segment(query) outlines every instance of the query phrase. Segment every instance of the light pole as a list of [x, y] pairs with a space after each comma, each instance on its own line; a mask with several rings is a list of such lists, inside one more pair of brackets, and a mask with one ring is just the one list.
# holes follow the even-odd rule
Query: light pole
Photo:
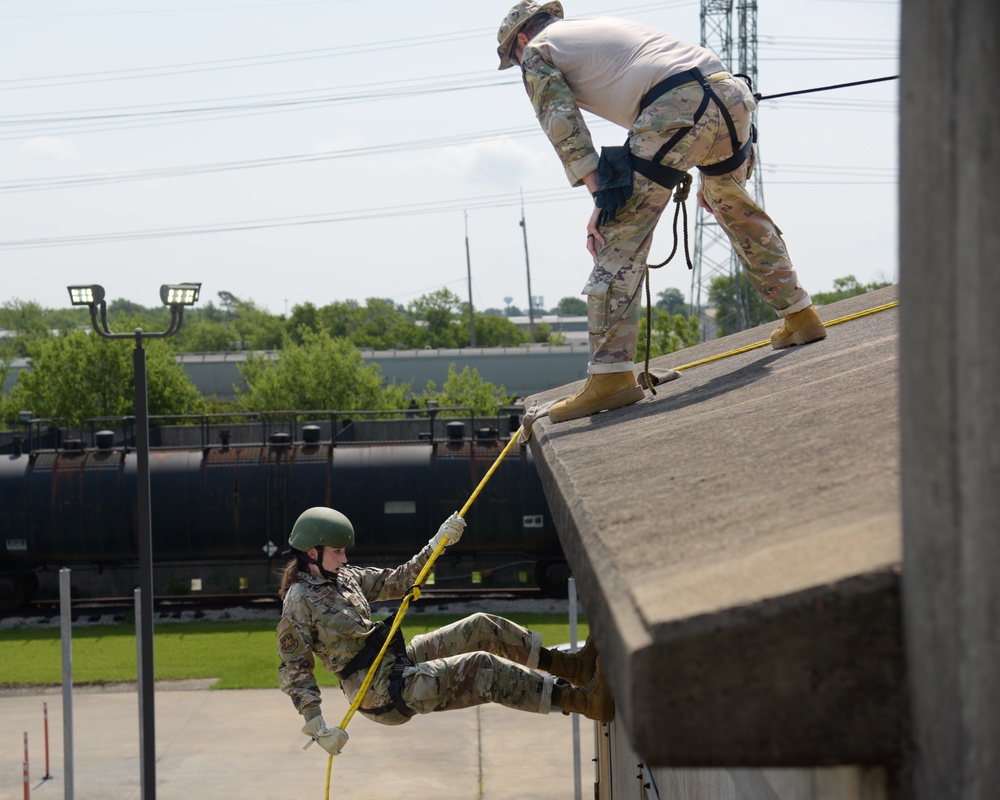
[[137, 620], [139, 643], [138, 677], [140, 686], [139, 699], [141, 794], [142, 800], [155, 800], [155, 726], [154, 703], [153, 614], [153, 582], [149, 463], [149, 440], [146, 362], [143, 339], [166, 338], [177, 333], [182, 324], [184, 308], [198, 301], [201, 283], [185, 283], [160, 286], [161, 301], [171, 310], [171, 321], [167, 331], [146, 333], [139, 327], [131, 333], [113, 333], [107, 325], [107, 308], [104, 288], [98, 285], [68, 287], [72, 305], [89, 307], [92, 326], [95, 332], [105, 339], [134, 339], [135, 345], [133, 353], [135, 396], [139, 554], [140, 613]]

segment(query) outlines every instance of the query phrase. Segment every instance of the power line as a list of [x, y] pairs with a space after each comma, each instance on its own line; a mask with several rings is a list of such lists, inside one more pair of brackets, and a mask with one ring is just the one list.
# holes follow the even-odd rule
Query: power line
[[162, 9], [131, 9], [123, 11], [95, 11], [49, 14], [8, 14], [0, 15], [0, 19], [51, 19], [75, 17], [142, 15], [184, 13], [203, 11], [244, 11], [250, 9], [277, 8], [285, 8], [289, 6], [322, 5], [329, 5], [323, 0], [299, 0], [294, 2], [253, 4], [222, 6], [209, 6]]
[[437, 148], [497, 140], [503, 138], [518, 138], [541, 133], [536, 125], [513, 129], [439, 137], [330, 151], [224, 162], [217, 162], [111, 173], [59, 176], [35, 180], [16, 180], [0, 181], [0, 193], [23, 192], [158, 179], [278, 166], [282, 166], [421, 149]]
[[[345, 45], [334, 47], [232, 58], [145, 67], [0, 80], [0, 91], [18, 90], [136, 79], [251, 67], [417, 47], [422, 47], [494, 35], [496, 29], [474, 29], [462, 31], [438, 33], [424, 36], [408, 36], [404, 38]], [[593, 12], [599, 14], [613, 13], [618, 14], [671, 9], [695, 4], [695, 0], [670, 0], [664, 2], [617, 8], [612, 11]], [[137, 12], [107, 12], [124, 14]]]
[[353, 44], [337, 47], [277, 54], [185, 63], [181, 64], [62, 75], [34, 78], [0, 80], [0, 91], [43, 88], [167, 76], [250, 67], [359, 54], [433, 45], [483, 36], [482, 31], [461, 31], [377, 42]]
[[[454, 200], [434, 201], [421, 204], [408, 203], [404, 205], [317, 214], [240, 221], [193, 226], [30, 239], [0, 241], [0, 250], [15, 250], [124, 241], [236, 232], [274, 228], [362, 221], [366, 220], [462, 211], [468, 209], [498, 208], [520, 205], [521, 194], [499, 194]], [[530, 191], [524, 202], [528, 204], [563, 202], [580, 199], [578, 195], [561, 188]]]
[[783, 100], [777, 107], [781, 109], [793, 109], [827, 111], [848, 111], [894, 113], [898, 112], [898, 103], [894, 101], [835, 100], [802, 99], [798, 100]]
[[[28, 116], [0, 117], [0, 129], [12, 130], [11, 134], [0, 136], [1, 141], [42, 135], [97, 132], [248, 116], [413, 96], [422, 96], [510, 86], [515, 82], [508, 78], [485, 77], [473, 83], [467, 76], [446, 77], [445, 81], [433, 78], [427, 83], [400, 87], [399, 82], [374, 84], [349, 87], [340, 94], [299, 97], [280, 95], [274, 100], [256, 99], [274, 96], [264, 95], [233, 98], [235, 102], [204, 107], [185, 107], [133, 112], [113, 109], [97, 110], [64, 117]], [[29, 124], [35, 127], [24, 130]]]
[[[17, 250], [80, 245], [250, 231], [274, 228], [353, 222], [384, 218], [455, 212], [473, 209], [498, 208], [516, 206], [522, 202], [521, 194], [508, 193], [458, 199], [345, 211], [189, 226], [15, 240], [0, 241], [0, 250]], [[862, 167], [845, 168], [802, 165], [775, 166], [764, 169], [778, 171], [786, 169], [792, 172], [815, 172], [845, 176], [870, 177], [875, 180], [809, 181], [768, 181], [773, 183], [839, 185], [892, 185], [897, 182], [892, 168]], [[523, 200], [527, 204], [566, 202], [580, 198], [577, 193], [566, 192], [563, 187], [528, 191]]]
[[[328, 151], [225, 162], [216, 162], [110, 173], [57, 176], [34, 180], [14, 180], [0, 181], [0, 194], [17, 193], [164, 179], [279, 166], [287, 166], [347, 158], [361, 157], [398, 152], [482, 143], [508, 138], [519, 138], [541, 135], [536, 125], [517, 128], [456, 135]], [[838, 168], [837, 174], [867, 174], [863, 168]], [[599, 122], [590, 126], [594, 132], [611, 127], [609, 123]], [[768, 169], [779, 168], [769, 164]]]

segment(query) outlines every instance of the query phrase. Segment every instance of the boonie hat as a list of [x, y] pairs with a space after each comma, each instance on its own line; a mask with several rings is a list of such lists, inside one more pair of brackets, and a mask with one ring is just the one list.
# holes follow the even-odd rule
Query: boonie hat
[[521, 0], [510, 10], [501, 24], [497, 37], [499, 45], [497, 51], [500, 62], [498, 69], [503, 70], [514, 65], [511, 55], [512, 44], [521, 27], [532, 18], [544, 12], [561, 19], [565, 16], [562, 4], [556, 0], [540, 5], [532, 0]]

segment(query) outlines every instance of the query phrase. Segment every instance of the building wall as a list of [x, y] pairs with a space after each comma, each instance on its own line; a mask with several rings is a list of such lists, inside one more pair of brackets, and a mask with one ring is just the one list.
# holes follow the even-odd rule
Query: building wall
[[1000, 4], [995, 0], [908, 0], [900, 5], [902, 25], [900, 104], [900, 372], [903, 527], [903, 602], [912, 723], [910, 771], [916, 800], [985, 800], [1000, 796], [1000, 538], [1000, 345], [996, 336], [997, 298], [1000, 293], [1000, 231], [995, 214], [1000, 202], [1000, 86], [995, 77], [1000, 69]]
[[598, 775], [597, 800], [888, 800], [887, 780], [884, 769], [874, 767], [848, 766], [822, 768], [663, 768], [647, 769], [633, 749], [619, 724], [599, 725], [598, 740]]
[[[361, 351], [366, 363], [377, 364], [388, 382], [409, 383], [416, 392], [423, 391], [428, 381], [433, 381], [439, 389], [447, 378], [451, 363], [460, 373], [465, 366], [478, 371], [483, 379], [497, 385], [502, 385], [508, 393], [524, 397], [585, 378], [589, 352], [588, 345], [580, 345], [420, 350]], [[249, 355], [240, 352], [201, 353], [177, 356], [182, 368], [204, 397], [214, 395], [223, 400], [234, 399], [234, 386], [242, 384], [239, 368]], [[18, 359], [13, 362], [4, 387], [8, 391], [15, 384], [18, 371], [31, 367], [26, 359]]]

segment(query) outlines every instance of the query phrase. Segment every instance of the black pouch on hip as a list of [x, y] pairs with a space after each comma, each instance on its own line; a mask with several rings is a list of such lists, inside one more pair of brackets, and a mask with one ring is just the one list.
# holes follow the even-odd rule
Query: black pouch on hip
[[633, 195], [633, 170], [629, 145], [622, 146], [606, 146], [602, 148], [598, 166], [598, 188], [596, 198], [596, 205], [601, 211], [598, 221], [598, 226], [603, 226], [606, 222], [614, 220], [617, 211]]

